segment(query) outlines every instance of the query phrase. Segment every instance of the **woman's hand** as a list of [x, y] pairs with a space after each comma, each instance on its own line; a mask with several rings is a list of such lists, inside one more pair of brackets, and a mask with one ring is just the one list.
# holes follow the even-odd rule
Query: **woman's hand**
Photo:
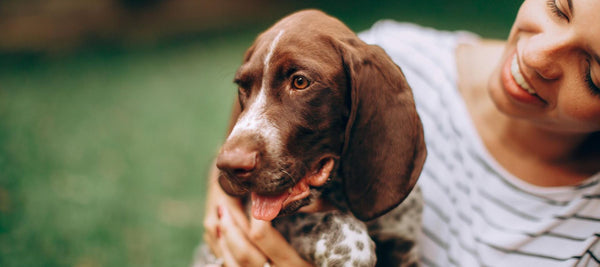
[[251, 217], [250, 229], [249, 234], [251, 242], [257, 246], [267, 257], [272, 266], [312, 266], [310, 263], [306, 262], [275, 228], [273, 228], [270, 222], [255, 219]]
[[224, 266], [230, 267], [245, 266], [254, 266], [263, 267], [267, 261], [267, 258], [249, 239], [248, 231], [250, 230], [249, 223], [245, 218], [241, 221], [233, 217], [234, 211], [230, 211], [226, 206], [218, 206], [218, 212], [217, 233], [215, 239], [207, 238], [209, 245], [217, 257], [223, 260]]
[[311, 266], [309, 263], [305, 262], [280, 234], [277, 230], [273, 228], [269, 222], [252, 219], [239, 222], [233, 216], [231, 211], [222, 206], [219, 213], [219, 236], [216, 241], [216, 246], [213, 250], [217, 256], [223, 260], [224, 266], [230, 267], [247, 266], [254, 266], [258, 267], [269, 266]]
[[222, 191], [216, 181], [218, 171], [212, 170], [210, 177], [209, 188], [204, 225], [204, 239], [216, 257], [221, 259], [224, 265], [228, 267], [249, 266], [287, 266], [312, 266], [308, 262], [304, 261], [279, 232], [271, 226], [270, 222], [263, 221], [252, 218], [249, 220], [243, 209], [240, 200], [229, 196]]

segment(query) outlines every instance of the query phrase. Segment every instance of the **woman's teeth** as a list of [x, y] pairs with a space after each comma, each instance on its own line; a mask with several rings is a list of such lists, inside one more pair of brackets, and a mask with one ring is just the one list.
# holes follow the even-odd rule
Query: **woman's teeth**
[[518, 64], [516, 55], [515, 55], [512, 60], [511, 65], [511, 73], [513, 77], [517, 84], [531, 95], [535, 95], [536, 93], [526, 81], [521, 73], [520, 69]]

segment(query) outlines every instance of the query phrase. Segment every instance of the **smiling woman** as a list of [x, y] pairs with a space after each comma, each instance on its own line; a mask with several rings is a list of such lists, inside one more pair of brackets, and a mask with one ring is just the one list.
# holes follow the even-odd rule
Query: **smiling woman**
[[[518, 15], [510, 35], [502, 60], [503, 64], [495, 73], [502, 79], [489, 80], [492, 98], [500, 110], [514, 117], [534, 120], [537, 126], [581, 140], [587, 133], [600, 130], [600, 91], [594, 81], [600, 81], [600, 63], [597, 59], [600, 52], [600, 25], [596, 20], [596, 11], [600, 9], [600, 5], [597, 1], [579, 0], [550, 0], [545, 2], [529, 1], [524, 3]], [[523, 89], [529, 90], [530, 96], [523, 94]]]

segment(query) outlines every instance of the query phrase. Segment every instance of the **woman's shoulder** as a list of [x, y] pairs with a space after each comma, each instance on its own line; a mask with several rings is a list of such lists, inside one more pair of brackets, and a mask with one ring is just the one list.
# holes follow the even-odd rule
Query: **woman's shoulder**
[[359, 37], [367, 43], [381, 46], [391, 58], [403, 71], [409, 84], [412, 88], [418, 110], [423, 113], [439, 114], [444, 113], [460, 114], [452, 111], [461, 98], [457, 88], [457, 76], [456, 49], [459, 44], [467, 42], [474, 42], [480, 38], [474, 34], [462, 31], [445, 31], [410, 23], [400, 22], [389, 20], [383, 20], [376, 23], [369, 29], [360, 33]]
[[[403, 68], [408, 67], [413, 67], [413, 63], [417, 63], [416, 67], [421, 67], [427, 62], [436, 64], [449, 61], [454, 62], [454, 51], [457, 45], [462, 42], [469, 42], [478, 39], [477, 35], [464, 31], [449, 31], [441, 30], [406, 22], [399, 22], [391, 20], [382, 20], [375, 23], [372, 27], [365, 31], [359, 33], [359, 37], [367, 43], [377, 45], [383, 48], [394, 61]], [[429, 59], [425, 62], [419, 61]]]
[[436, 29], [431, 27], [408, 22], [404, 22], [386, 19], [375, 22], [369, 29], [368, 29], [359, 33], [358, 34], [361, 39], [368, 43], [376, 42], [382, 37], [395, 38], [399, 37], [405, 40], [410, 40], [437, 39], [441, 37], [447, 37], [459, 34], [460, 35], [465, 35], [478, 36], [474, 34], [466, 31], [451, 31]]
[[380, 46], [403, 71], [411, 87], [417, 86], [421, 90], [425, 90], [421, 87], [430, 87], [435, 90], [439, 90], [439, 84], [443, 83], [455, 89], [456, 81], [456, 48], [460, 43], [476, 42], [480, 38], [475, 34], [463, 31], [445, 31], [410, 23], [387, 20], [377, 21], [369, 30], [359, 33], [359, 37], [367, 43]]

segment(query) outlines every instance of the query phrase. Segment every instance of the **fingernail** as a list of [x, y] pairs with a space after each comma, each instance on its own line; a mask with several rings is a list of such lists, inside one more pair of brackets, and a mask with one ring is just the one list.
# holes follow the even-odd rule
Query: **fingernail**
[[221, 218], [223, 213], [223, 209], [221, 205], [218, 205], [217, 208], [217, 215], [220, 220]]

